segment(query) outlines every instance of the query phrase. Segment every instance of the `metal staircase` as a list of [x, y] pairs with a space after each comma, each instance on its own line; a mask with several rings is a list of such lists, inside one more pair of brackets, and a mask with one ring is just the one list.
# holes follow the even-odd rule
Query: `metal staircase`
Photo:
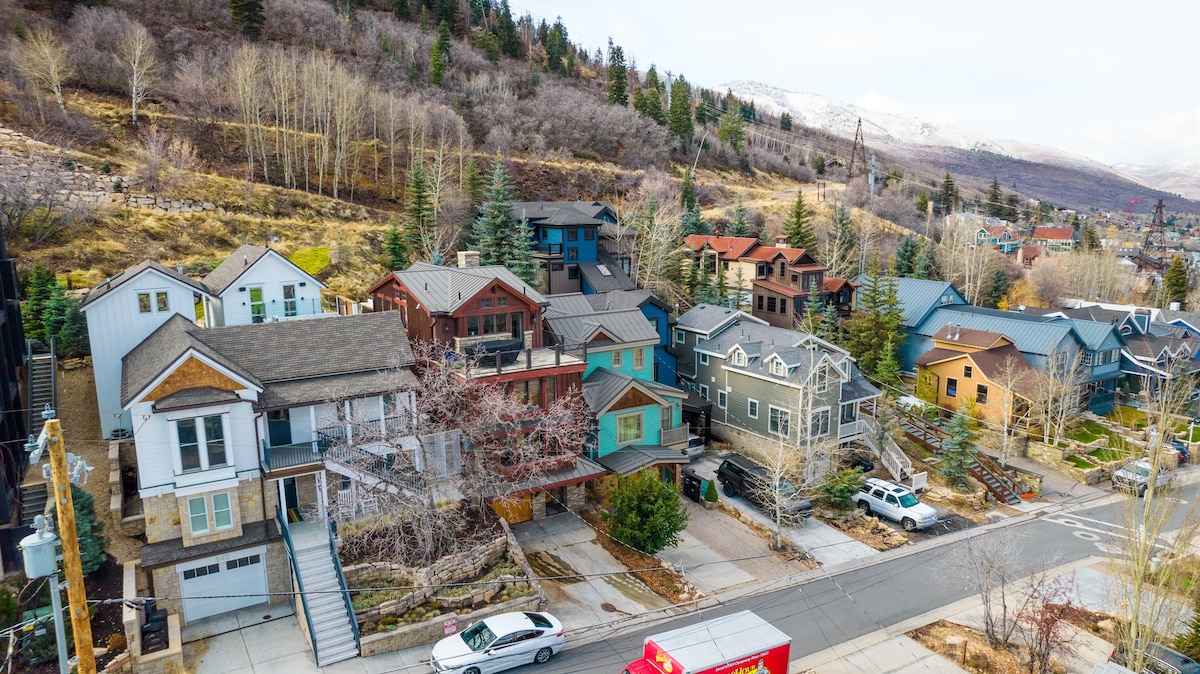
[[33, 433], [33, 429], [41, 429], [42, 411], [48, 404], [52, 410], [57, 408], [57, 360], [54, 340], [52, 338], [49, 352], [34, 354], [27, 342], [27, 365], [28, 427]]
[[44, 514], [46, 508], [48, 497], [45, 481], [32, 482], [21, 486], [21, 504], [20, 525], [25, 526], [32, 526], [36, 516]]
[[292, 524], [288, 523], [281, 510], [277, 509], [276, 517], [291, 564], [297, 590], [297, 612], [303, 612], [318, 667], [323, 667], [358, 656], [360, 647], [358, 626], [333, 541], [332, 530], [319, 520]]

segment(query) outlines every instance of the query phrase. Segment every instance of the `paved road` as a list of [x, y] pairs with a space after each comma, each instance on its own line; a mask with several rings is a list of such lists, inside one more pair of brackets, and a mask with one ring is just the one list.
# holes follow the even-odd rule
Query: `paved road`
[[[555, 658], [550, 667], [554, 672], [618, 674], [624, 665], [638, 656], [645, 636], [740, 610], [750, 609], [793, 637], [792, 659], [815, 653], [963, 599], [972, 593], [964, 575], [956, 566], [955, 552], [966, 534], [988, 535], [995, 527], [945, 537], [910, 554], [882, 555], [880, 560], [829, 575], [821, 575], [789, 588], [738, 599], [709, 610], [648, 625], [626, 634], [612, 636], [570, 648]], [[1104, 556], [1121, 530], [1119, 523], [1125, 521], [1123, 498], [1103, 494], [1083, 503], [1049, 505], [1042, 516], [1010, 524], [1006, 527], [1019, 534], [1030, 571], [1036, 571], [1043, 562], [1052, 567], [1095, 555]], [[1188, 503], [1196, 498], [1198, 488], [1191, 484], [1174, 495]], [[546, 670], [530, 666], [511, 671], [529, 673]], [[1182, 519], [1186, 506], [1176, 513], [1176, 520]]]

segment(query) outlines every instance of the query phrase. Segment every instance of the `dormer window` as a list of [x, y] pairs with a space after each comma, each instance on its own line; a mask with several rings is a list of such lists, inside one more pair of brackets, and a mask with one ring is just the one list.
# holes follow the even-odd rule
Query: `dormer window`
[[736, 366], [745, 366], [747, 361], [746, 353], [740, 350], [734, 350], [733, 357], [733, 364]]
[[778, 376], [786, 376], [787, 368], [783, 361], [779, 359], [772, 360], [771, 373]]

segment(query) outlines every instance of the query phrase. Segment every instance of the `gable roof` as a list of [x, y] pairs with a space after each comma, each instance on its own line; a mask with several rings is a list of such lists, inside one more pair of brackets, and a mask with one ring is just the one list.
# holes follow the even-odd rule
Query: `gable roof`
[[445, 267], [418, 261], [404, 271], [393, 271], [391, 275], [374, 284], [367, 292], [372, 292], [392, 277], [402, 283], [410, 294], [431, 314], [442, 313], [452, 313], [464, 305], [493, 282], [500, 282], [516, 294], [523, 295], [534, 303], [544, 307], [548, 305], [545, 296], [519, 278], [509, 269], [501, 265], [491, 265], [475, 267]]
[[706, 246], [718, 254], [720, 259], [732, 261], [744, 256], [752, 249], [760, 244], [757, 238], [749, 237], [732, 237], [716, 235], [702, 235], [695, 234], [684, 237], [684, 245], [694, 251], [698, 251]]
[[183, 274], [150, 260], [145, 260], [109, 278], [88, 291], [80, 304], [80, 310], [84, 310], [124, 284], [144, 274], [155, 273], [188, 286], [196, 292], [206, 296], [213, 295], [206, 285]]
[[1063, 241], [1077, 239], [1079, 238], [1078, 232], [1071, 227], [1058, 227], [1040, 226], [1035, 228], [1030, 239], [1062, 240]]
[[686, 398], [688, 394], [682, 390], [652, 381], [641, 380], [604, 368], [597, 368], [585, 378], [582, 388], [583, 398], [595, 415], [602, 414], [631, 388], [639, 388], [650, 395], [661, 400], [665, 398]]
[[958, 343], [988, 349], [1002, 340], [1011, 344], [1012, 340], [1000, 333], [968, 328], [962, 328], [948, 324], [943, 328], [931, 335], [931, 340]]
[[549, 304], [543, 312], [544, 319], [558, 316], [565, 316], [587, 314], [596, 310], [588, 298], [597, 296], [578, 293], [564, 293], [545, 296]]
[[227, 257], [204, 278], [204, 284], [215, 294], [220, 295], [263, 258], [269, 255], [273, 255], [319, 285], [324, 289], [325, 286], [281, 254], [267, 247], [251, 245], [242, 245]]
[[711, 334], [724, 325], [736, 320], [742, 320], [766, 325], [766, 321], [759, 319], [741, 311], [721, 306], [701, 303], [694, 306], [676, 319], [676, 326], [695, 331]]
[[[902, 326], [914, 329], [928, 314], [932, 309], [942, 306], [942, 298], [948, 294], [950, 298], [950, 305], [967, 305], [966, 300], [950, 282], [897, 277], [891, 277], [896, 283], [898, 302], [903, 314]], [[860, 285], [864, 282], [865, 274], [860, 276], [855, 280]]]
[[1004, 234], [1008, 232], [1008, 227], [1004, 225], [1000, 225], [992, 226], [986, 225], [981, 227], [982, 230], [987, 232], [991, 236], [999, 238]]
[[826, 292], [833, 293], [841, 291], [844, 287], [848, 286], [852, 289], [861, 285], [850, 280], [834, 277], [826, 276], [823, 280], [823, 287]]
[[915, 365], [926, 366], [937, 363], [963, 358], [970, 360], [976, 369], [980, 372], [992, 383], [1002, 384], [1007, 375], [1006, 371], [1011, 364], [1015, 379], [1012, 387], [1013, 391], [1032, 401], [1037, 393], [1036, 379], [1037, 371], [1031, 366], [1018, 348], [1011, 344], [1006, 344], [988, 349], [971, 352], [963, 352], [940, 348], [931, 349], [917, 359]]
[[584, 314], [548, 316], [544, 319], [548, 327], [568, 349], [580, 348], [584, 344], [589, 342], [601, 332], [610, 337], [612, 341], [619, 344], [652, 341], [657, 342], [660, 336], [644, 315], [637, 308], [614, 311], [598, 312], [590, 311]]
[[[190, 350], [203, 355], [265, 392], [258, 404], [263, 408], [325, 401], [394, 390], [400, 386], [416, 386], [416, 379], [408, 369], [415, 361], [399, 312], [379, 312], [355, 315], [209, 328], [201, 328], [176, 314], [123, 358], [122, 405], [127, 405]], [[379, 344], [387, 344], [390, 360], [380, 357]]]
[[1045, 355], [1051, 353], [1068, 336], [1079, 339], [1069, 321], [1013, 312], [1007, 312], [963, 305], [936, 308], [916, 329], [917, 334], [931, 336], [952, 323], [960, 325], [965, 329], [983, 330], [1002, 334], [1011, 339], [1022, 353]]
[[594, 226], [599, 227], [609, 222], [601, 216], [616, 219], [615, 211], [608, 202], [596, 201], [585, 202], [580, 200], [577, 201], [543, 201], [511, 202], [511, 217], [526, 221], [533, 225], [560, 226]]
[[632, 308], [640, 308], [649, 303], [669, 313], [672, 309], [651, 291], [644, 289], [634, 289], [632, 290], [619, 290], [602, 293], [598, 293], [584, 296], [594, 310], [599, 311], [614, 310]]
[[786, 247], [758, 245], [739, 259], [753, 261], [771, 261], [781, 256], [785, 258], [792, 267], [798, 265], [817, 269], [828, 269], [822, 265], [805, 249]]
[[[826, 358], [836, 364], [850, 357], [847, 352], [808, 334], [767, 325], [738, 321], [708, 339], [701, 339], [695, 349], [719, 354], [723, 358], [736, 346], [747, 353], [749, 357], [745, 366], [735, 366], [729, 359], [723, 364], [727, 367], [777, 379], [781, 381], [804, 382], [812, 367]], [[771, 374], [767, 362], [777, 356], [792, 369], [783, 379]], [[810, 350], [809, 345], [816, 347]]]

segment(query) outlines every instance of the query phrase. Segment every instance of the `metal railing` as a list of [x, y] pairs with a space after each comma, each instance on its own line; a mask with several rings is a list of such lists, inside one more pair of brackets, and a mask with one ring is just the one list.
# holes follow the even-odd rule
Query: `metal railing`
[[278, 504], [276, 510], [276, 519], [279, 526], [300, 597], [314, 655], [314, 659], [319, 662], [317, 638], [312, 622], [311, 614], [298, 561], [285, 516]]
[[360, 632], [350, 594], [337, 551], [335, 540], [336, 525], [334, 518], [328, 518], [326, 526], [329, 537], [330, 553], [333, 563], [349, 620], [353, 632], [357, 651], [361, 652], [361, 643]]
[[671, 428], [665, 428], [661, 430], [660, 442], [663, 446], [683, 443], [687, 442], [689, 429], [688, 425], [681, 425]]
[[266, 440], [261, 440], [262, 456], [262, 464], [267, 467], [268, 471], [277, 470], [321, 462], [328, 445], [322, 438], [313, 441], [270, 446]]
[[535, 253], [554, 254], [561, 255], [563, 252], [563, 243], [551, 243], [539, 242], [534, 245]]

